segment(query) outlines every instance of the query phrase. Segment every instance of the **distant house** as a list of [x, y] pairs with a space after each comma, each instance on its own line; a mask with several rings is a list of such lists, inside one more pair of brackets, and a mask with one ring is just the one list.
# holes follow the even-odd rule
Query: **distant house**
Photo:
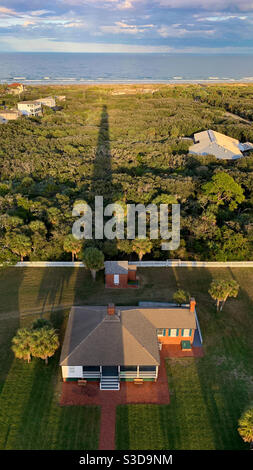
[[[128, 261], [105, 261], [105, 283], [106, 287], [111, 288], [126, 288], [132, 285], [137, 285], [137, 283], [134, 284], [134, 281], [136, 281], [136, 269], [137, 269], [135, 265], [129, 265]], [[133, 283], [129, 283], [129, 281], [133, 281]]]
[[23, 91], [24, 93], [24, 88], [23, 84], [19, 83], [13, 83], [9, 85], [8, 86], [8, 93], [15, 95], [20, 95]]
[[157, 381], [160, 363], [160, 350], [163, 344], [178, 345], [183, 350], [190, 350], [197, 334], [199, 339], [198, 324], [195, 309], [195, 300], [191, 298], [190, 305], [178, 307], [166, 307], [146, 308], [133, 306], [116, 308], [113, 303], [106, 306], [93, 306], [73, 307], [70, 313], [60, 359], [63, 381], [76, 381], [80, 379], [100, 381], [100, 390], [119, 390], [121, 381], [133, 381], [140, 380]]
[[2, 109], [4, 110], [0, 110], [0, 117], [5, 120], [7, 121], [11, 120], [15, 120], [19, 118], [20, 116], [20, 112], [18, 110], [12, 109], [13, 110], [7, 109]]
[[41, 116], [42, 114], [42, 109], [41, 104], [35, 101], [23, 101], [18, 103], [18, 109], [23, 115], [32, 116]]
[[243, 157], [243, 152], [250, 150], [244, 146], [247, 144], [241, 144], [238, 140], [212, 130], [208, 130], [198, 133], [194, 134], [194, 144], [189, 149], [189, 154], [206, 155], [214, 155], [218, 159], [229, 160], [233, 160], [238, 159]]
[[41, 104], [42, 105], [50, 107], [50, 108], [54, 108], [56, 105], [56, 103], [55, 98], [51, 97], [47, 97], [43, 98], [40, 98], [34, 101]]

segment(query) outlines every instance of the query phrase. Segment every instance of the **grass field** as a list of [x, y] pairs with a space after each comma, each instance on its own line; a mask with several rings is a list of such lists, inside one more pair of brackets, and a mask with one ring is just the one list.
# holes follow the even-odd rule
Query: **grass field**
[[[15, 321], [0, 321], [1, 355], [5, 344], [8, 349], [7, 354], [10, 360], [6, 363], [1, 361], [0, 427], [0, 449], [18, 450], [29, 449], [69, 450], [98, 449], [100, 414], [99, 407], [62, 407], [58, 405], [60, 393], [60, 381], [59, 352], [50, 360], [48, 366], [41, 360], [35, 359], [29, 364], [23, 361], [13, 359], [9, 349], [9, 337], [13, 335], [16, 329]], [[58, 329], [65, 316], [63, 312], [58, 312], [50, 318]], [[29, 315], [29, 319], [25, 318], [21, 321], [21, 326], [27, 326], [37, 317]]]
[[[28, 325], [41, 314], [52, 319], [63, 335], [69, 308], [72, 304], [106, 304], [111, 301], [120, 304], [136, 305], [139, 300], [171, 301], [173, 292], [180, 286], [196, 297], [198, 314], [204, 340], [205, 357], [197, 359], [188, 358], [168, 360], [168, 376], [171, 399], [170, 405], [131, 405], [119, 407], [117, 411], [117, 427], [116, 446], [120, 449], [239, 449], [246, 448], [237, 432], [237, 422], [241, 413], [253, 397], [253, 321], [253, 270], [249, 269], [149, 268], [138, 269], [141, 282], [140, 289], [112, 290], [104, 288], [103, 272], [94, 283], [85, 269], [55, 268], [8, 268], [0, 272], [0, 449], [96, 449], [98, 445], [100, 414], [98, 407], [62, 407], [58, 406], [61, 387], [60, 369], [58, 363], [60, 350], [47, 366], [42, 361], [33, 359], [31, 365], [15, 359], [10, 349], [11, 340], [18, 327]], [[241, 286], [238, 298], [228, 300], [223, 313], [217, 313], [208, 292], [211, 280], [217, 277], [231, 277], [236, 279]]]

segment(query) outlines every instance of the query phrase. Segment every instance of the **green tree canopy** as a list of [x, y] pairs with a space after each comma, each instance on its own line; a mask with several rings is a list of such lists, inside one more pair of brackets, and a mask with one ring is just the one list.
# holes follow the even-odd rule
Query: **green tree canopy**
[[30, 238], [23, 234], [17, 233], [6, 234], [6, 243], [9, 249], [14, 253], [20, 256], [21, 261], [23, 261], [23, 258], [31, 253], [32, 245]]
[[153, 247], [151, 240], [147, 239], [149, 238], [144, 239], [140, 239], [136, 238], [138, 239], [133, 240], [132, 245], [132, 250], [138, 254], [139, 260], [142, 260], [143, 256], [147, 253], [150, 253]]
[[247, 409], [246, 409], [239, 420], [238, 425], [238, 431], [244, 442], [247, 442], [251, 444], [251, 448], [253, 448], [253, 405], [252, 405]]
[[51, 329], [52, 327], [52, 323], [48, 320], [44, 318], [38, 318], [38, 319], [34, 321], [32, 325], [32, 329], [48, 328]]
[[[234, 280], [227, 280], [221, 279], [219, 280], [213, 280], [210, 287], [209, 291], [208, 291], [211, 296], [214, 300], [216, 300], [217, 311], [219, 310], [221, 311], [228, 297], [237, 297], [239, 289], [239, 284]], [[222, 303], [220, 307], [220, 305], [221, 301]]]
[[190, 294], [187, 292], [181, 289], [178, 289], [173, 295], [173, 299], [177, 304], [181, 305], [188, 302], [190, 297]]
[[16, 358], [27, 360], [28, 364], [30, 362], [31, 358], [32, 333], [31, 329], [27, 328], [22, 328], [17, 331], [16, 336], [13, 337], [12, 342], [12, 349], [14, 353]]
[[88, 248], [87, 248], [83, 251], [82, 258], [87, 268], [90, 269], [93, 278], [95, 281], [96, 276], [96, 272], [104, 268], [104, 256], [103, 252], [98, 249], [94, 247], [90, 247]]
[[34, 357], [38, 357], [46, 361], [46, 365], [48, 362], [48, 358], [54, 355], [55, 351], [58, 349], [60, 344], [58, 336], [56, 332], [53, 328], [48, 328], [48, 325], [43, 327], [34, 329], [32, 335], [31, 349], [31, 353]]
[[211, 181], [203, 185], [202, 188], [206, 201], [214, 204], [218, 206], [227, 204], [230, 210], [236, 209], [239, 204], [243, 202], [245, 198], [243, 188], [237, 183], [236, 183], [232, 176], [225, 172], [218, 172], [213, 176]]
[[65, 237], [63, 245], [64, 249], [64, 251], [69, 252], [72, 254], [72, 261], [73, 261], [78, 257], [78, 253], [81, 251], [83, 243], [82, 240], [79, 240], [75, 238], [72, 234], [70, 234]]

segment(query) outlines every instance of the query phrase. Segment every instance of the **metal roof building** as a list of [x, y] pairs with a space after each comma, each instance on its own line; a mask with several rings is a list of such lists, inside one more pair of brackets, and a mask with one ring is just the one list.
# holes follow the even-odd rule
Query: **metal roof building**
[[241, 144], [238, 140], [212, 130], [205, 131], [194, 134], [194, 143], [189, 149], [189, 154], [208, 155], [214, 155], [217, 159], [232, 160], [238, 159], [243, 157], [243, 152], [246, 150], [244, 144]]

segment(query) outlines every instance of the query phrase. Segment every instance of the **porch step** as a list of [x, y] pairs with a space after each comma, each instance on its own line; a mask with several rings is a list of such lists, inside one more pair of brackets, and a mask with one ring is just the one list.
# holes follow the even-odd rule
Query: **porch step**
[[120, 382], [118, 377], [116, 376], [103, 376], [101, 377], [100, 386], [100, 390], [120, 390]]

